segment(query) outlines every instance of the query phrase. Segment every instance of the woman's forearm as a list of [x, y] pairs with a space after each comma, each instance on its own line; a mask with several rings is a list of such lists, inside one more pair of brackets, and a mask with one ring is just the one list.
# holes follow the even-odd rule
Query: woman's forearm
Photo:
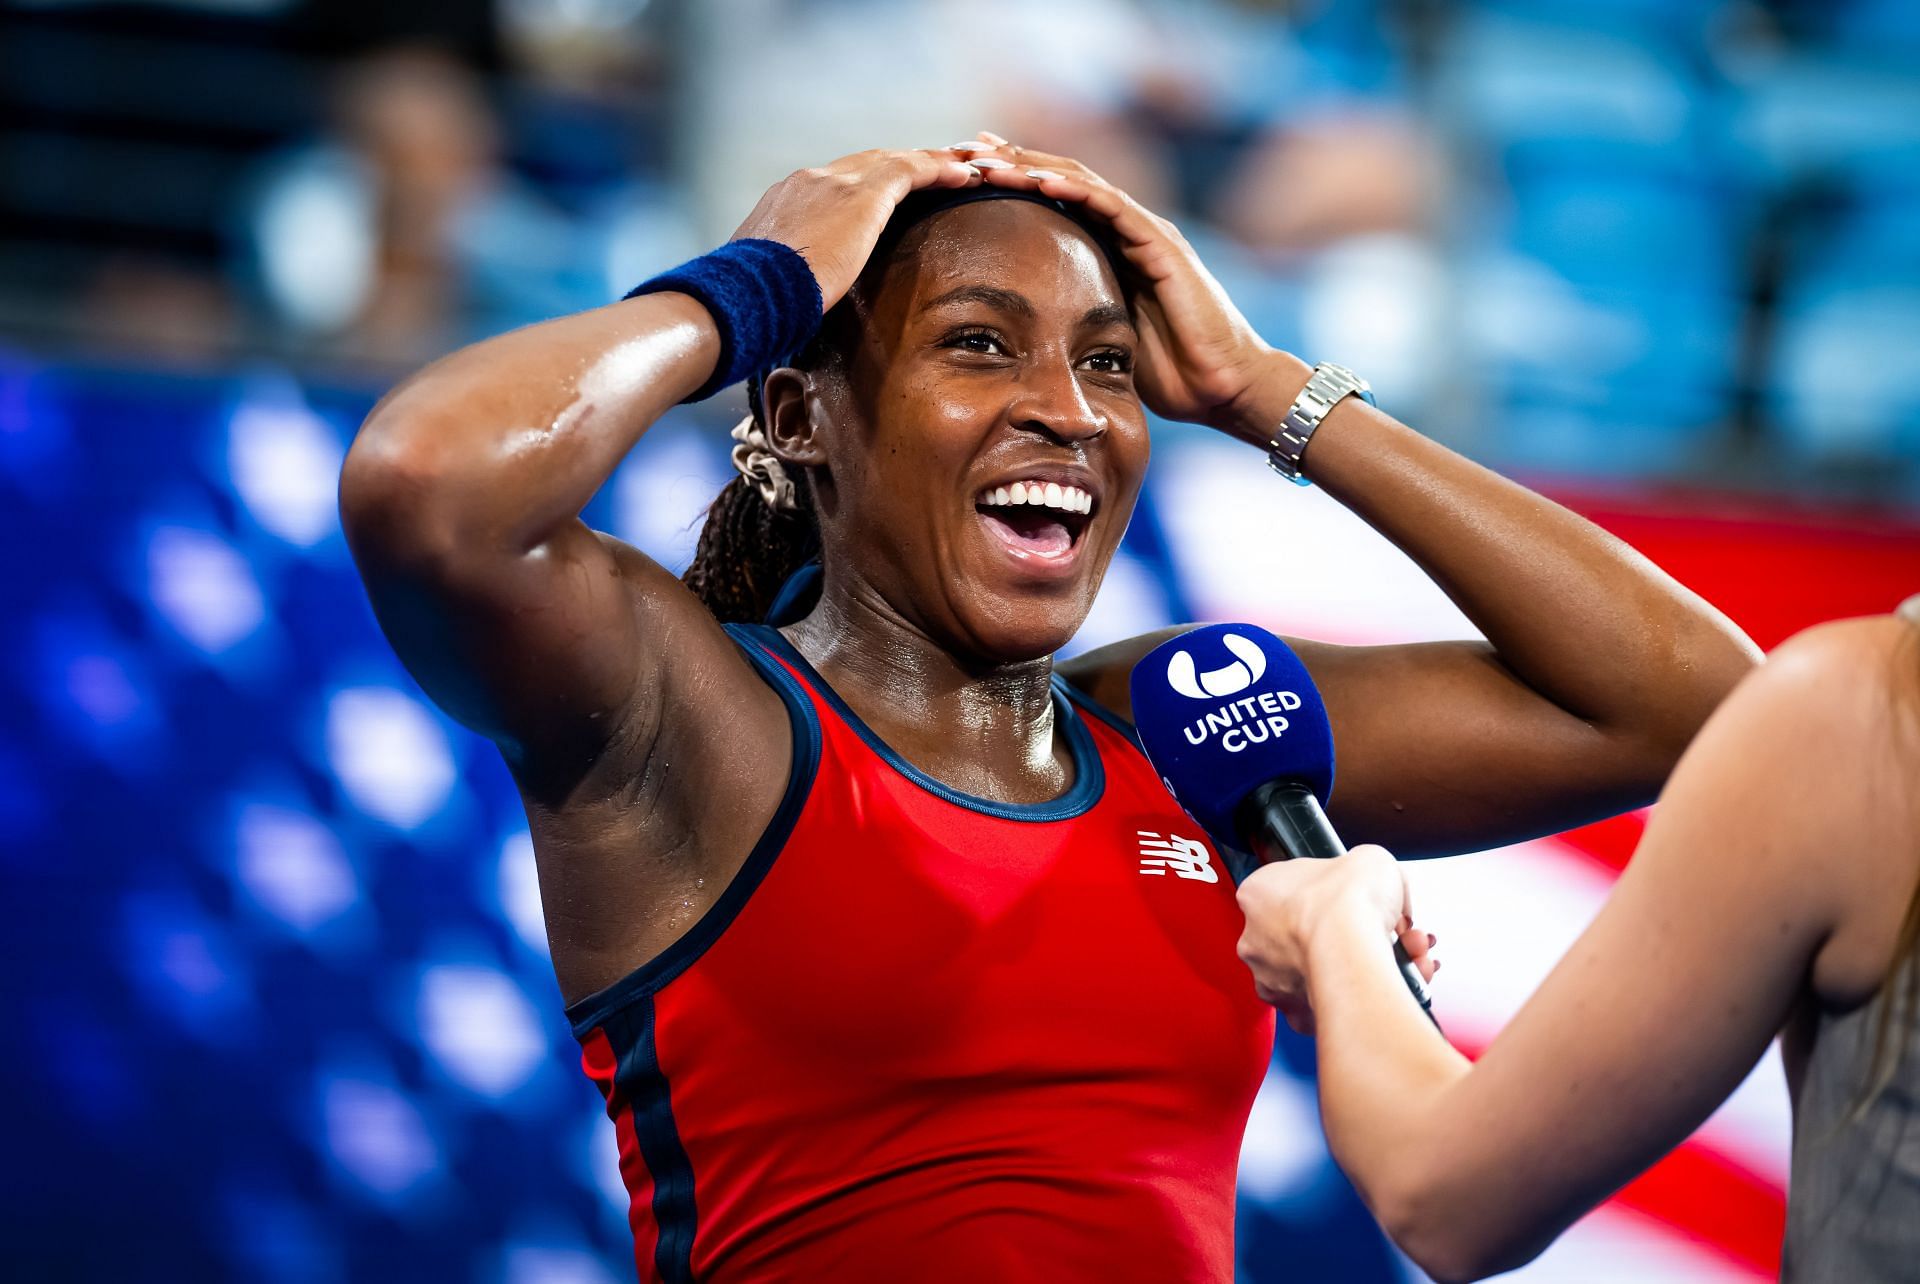
[[[1733, 623], [1621, 541], [1570, 511], [1417, 434], [1388, 415], [1351, 396], [1330, 411], [1302, 458], [1307, 476], [1411, 556], [1479, 628], [1507, 668], [1540, 695], [1602, 730], [1632, 734], [1677, 754], [1721, 699], [1760, 657], [1757, 649]], [[1254, 391], [1236, 408], [1234, 434], [1262, 447], [1311, 373], [1305, 362], [1277, 352]]]
[[1308, 992], [1314, 1015], [1323, 1121], [1337, 1157], [1371, 1204], [1391, 1194], [1383, 1181], [1404, 1164], [1408, 1143], [1414, 1142], [1446, 1088], [1469, 1069], [1469, 1063], [1443, 1039], [1410, 997], [1395, 965], [1391, 941], [1362, 907], [1351, 914], [1331, 914], [1315, 926], [1308, 958]]
[[1409, 997], [1393, 961], [1391, 943], [1364, 909], [1330, 916], [1316, 927], [1309, 952], [1309, 995], [1315, 1018], [1321, 1115], [1331, 1152], [1383, 1227], [1425, 1269], [1442, 1279], [1475, 1273], [1466, 1257], [1474, 1246], [1475, 1230], [1460, 1225], [1460, 1211], [1447, 1201], [1448, 1184], [1435, 1176], [1457, 1160], [1448, 1103], [1469, 1074], [1472, 1065], [1442, 1038]]
[[705, 307], [683, 294], [659, 293], [517, 330], [464, 348], [428, 366], [392, 391], [370, 414], [350, 453], [342, 481], [342, 505], [375, 504], [399, 520], [438, 530], [438, 541], [456, 545], [475, 540], [529, 549], [578, 514], [652, 422], [707, 381], [720, 354], [719, 335]]

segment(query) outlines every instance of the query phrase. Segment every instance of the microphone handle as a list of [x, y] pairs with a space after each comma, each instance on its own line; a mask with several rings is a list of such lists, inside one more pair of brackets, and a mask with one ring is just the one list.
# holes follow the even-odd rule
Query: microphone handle
[[[1272, 781], [1258, 787], [1244, 802], [1239, 816], [1241, 833], [1247, 837], [1252, 853], [1263, 862], [1293, 859], [1331, 859], [1346, 855], [1347, 849], [1330, 823], [1317, 796], [1305, 785], [1296, 781]], [[1396, 935], [1392, 946], [1403, 981], [1437, 1030], [1440, 1026], [1431, 1009], [1431, 997], [1425, 981]]]

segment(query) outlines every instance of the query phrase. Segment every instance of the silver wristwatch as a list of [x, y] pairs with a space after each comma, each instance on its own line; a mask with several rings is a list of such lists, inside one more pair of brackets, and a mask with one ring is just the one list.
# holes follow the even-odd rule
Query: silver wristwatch
[[1369, 384], [1349, 369], [1329, 362], [1321, 362], [1314, 367], [1311, 377], [1296, 399], [1267, 447], [1269, 465], [1279, 474], [1300, 485], [1311, 485], [1301, 470], [1301, 458], [1315, 430], [1334, 406], [1348, 395], [1357, 394], [1370, 405], [1374, 403]]

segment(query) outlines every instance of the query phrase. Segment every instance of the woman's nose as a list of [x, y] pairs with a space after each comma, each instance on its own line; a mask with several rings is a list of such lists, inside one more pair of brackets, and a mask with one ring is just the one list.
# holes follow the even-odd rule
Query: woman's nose
[[1108, 429], [1108, 419], [1090, 403], [1073, 367], [1065, 362], [1050, 362], [1025, 372], [1017, 398], [1010, 408], [1010, 416], [1015, 426], [1070, 442], [1098, 437]]

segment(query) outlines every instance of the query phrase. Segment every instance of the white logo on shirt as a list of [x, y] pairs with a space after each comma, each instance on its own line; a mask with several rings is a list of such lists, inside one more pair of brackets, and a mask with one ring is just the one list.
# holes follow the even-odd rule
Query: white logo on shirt
[[1214, 883], [1218, 882], [1218, 874], [1211, 861], [1211, 855], [1201, 842], [1170, 834], [1164, 837], [1155, 832], [1137, 831], [1141, 844], [1141, 874], [1159, 876], [1171, 872], [1183, 879]]

